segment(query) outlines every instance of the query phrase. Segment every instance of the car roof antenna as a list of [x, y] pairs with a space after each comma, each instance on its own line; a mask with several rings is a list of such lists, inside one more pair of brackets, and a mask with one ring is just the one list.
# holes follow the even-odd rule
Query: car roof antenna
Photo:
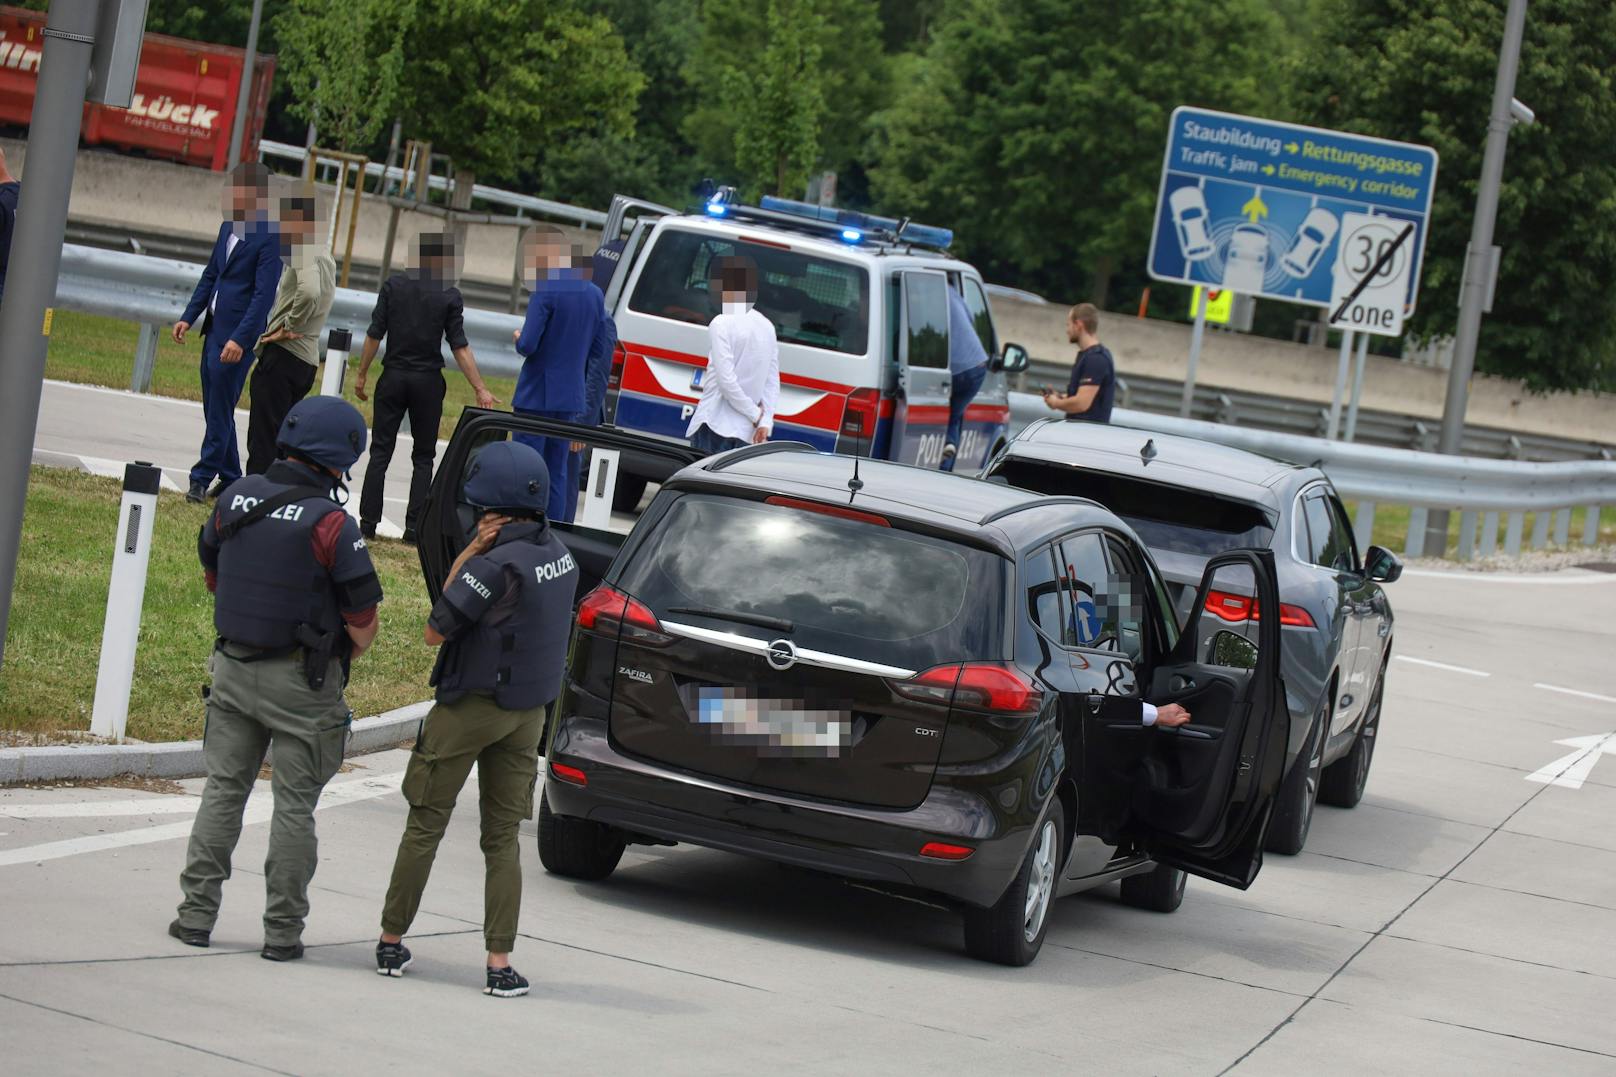
[[847, 484], [850, 491], [850, 502], [855, 495], [862, 489], [864, 485], [859, 475], [859, 457], [855, 455], [853, 458], [853, 473]]
[[1154, 445], [1153, 439], [1148, 439], [1140, 451], [1140, 456], [1143, 462], [1147, 464], [1155, 459], [1158, 455], [1158, 451]]

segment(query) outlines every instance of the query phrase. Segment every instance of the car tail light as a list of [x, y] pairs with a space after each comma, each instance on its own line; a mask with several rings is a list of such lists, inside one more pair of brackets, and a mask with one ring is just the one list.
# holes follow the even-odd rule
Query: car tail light
[[582, 628], [606, 632], [615, 621], [623, 637], [650, 644], [665, 644], [672, 641], [672, 637], [664, 633], [659, 620], [649, 608], [639, 601], [607, 584], [600, 584], [580, 602], [577, 613], [577, 622]]
[[974, 848], [940, 842], [926, 842], [921, 849], [919, 854], [923, 857], [952, 861], [962, 861], [973, 854]]
[[587, 786], [588, 782], [587, 774], [581, 769], [560, 763], [550, 762], [549, 767], [551, 775], [559, 780], [579, 786]]
[[608, 388], [612, 390], [620, 389], [627, 357], [627, 352], [620, 340], [615, 347], [608, 382]]
[[1042, 703], [1042, 691], [1013, 668], [993, 663], [943, 664], [924, 671], [914, 678], [894, 685], [900, 694], [917, 701], [946, 705], [952, 702], [955, 706], [1001, 714], [1029, 714], [1038, 712]]
[[879, 391], [874, 388], [860, 388], [852, 391], [847, 396], [841, 432], [844, 436], [868, 439], [874, 436], [880, 398]]
[[[1212, 589], [1207, 595], [1206, 610], [1226, 622], [1235, 623], [1260, 620], [1260, 604], [1250, 597]], [[1306, 609], [1296, 605], [1280, 603], [1280, 622], [1282, 626], [1314, 628], [1315, 623]]]
[[868, 523], [883, 527], [891, 527], [890, 522], [883, 516], [846, 507], [779, 495], [775, 495], [764, 499], [766, 504], [785, 507]]

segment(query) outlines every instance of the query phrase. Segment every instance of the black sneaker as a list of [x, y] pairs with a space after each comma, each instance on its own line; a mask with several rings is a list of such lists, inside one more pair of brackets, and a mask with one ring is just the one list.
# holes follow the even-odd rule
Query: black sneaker
[[529, 992], [530, 987], [529, 982], [511, 967], [499, 968], [487, 967], [487, 980], [483, 994], [502, 998], [523, 996]]
[[201, 948], [208, 948], [210, 944], [210, 932], [204, 930], [184, 927], [179, 920], [175, 920], [168, 926], [168, 934], [186, 945]]
[[385, 976], [402, 977], [405, 971], [412, 963], [412, 954], [403, 943], [392, 944], [379, 941], [376, 947], [377, 974]]
[[261, 950], [261, 957], [266, 960], [278, 962], [286, 962], [298, 960], [304, 956], [305, 948], [301, 941], [288, 945], [277, 945], [266, 943]]

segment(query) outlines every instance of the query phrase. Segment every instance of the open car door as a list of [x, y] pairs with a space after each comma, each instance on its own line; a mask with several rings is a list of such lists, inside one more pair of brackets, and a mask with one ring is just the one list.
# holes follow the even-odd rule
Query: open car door
[[621, 460], [631, 453], [654, 457], [670, 474], [702, 458], [702, 454], [686, 445], [659, 440], [606, 427], [590, 427], [563, 421], [501, 411], [465, 408], [439, 464], [419, 528], [418, 551], [429, 597], [436, 603], [452, 563], [473, 533], [477, 512], [461, 500], [464, 482], [478, 453], [488, 445], [518, 435], [553, 437], [584, 443], [588, 450], [589, 471], [584, 475], [577, 516], [573, 523], [551, 523], [576, 560], [580, 574], [577, 594], [580, 599], [598, 584], [632, 529], [635, 516], [611, 510]]
[[1173, 650], [1153, 668], [1147, 699], [1158, 706], [1176, 702], [1190, 712], [1191, 722], [1176, 729], [1142, 726], [1137, 701], [1114, 696], [1092, 697], [1082, 711], [1084, 785], [1078, 830], [1096, 833], [1114, 844], [1131, 843], [1155, 860], [1226, 885], [1247, 889], [1260, 870], [1264, 835], [1285, 764], [1290, 720], [1279, 665], [1281, 643], [1279, 617], [1262, 615], [1279, 607], [1273, 552], [1253, 549], [1223, 553], [1207, 563], [1195, 604]]

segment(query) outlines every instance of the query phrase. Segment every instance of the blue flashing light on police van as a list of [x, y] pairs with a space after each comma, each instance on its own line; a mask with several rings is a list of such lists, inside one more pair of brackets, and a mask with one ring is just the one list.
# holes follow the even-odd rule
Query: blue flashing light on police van
[[861, 241], [863, 237], [859, 230], [851, 228], [842, 229], [841, 235], [842, 239], [849, 243], [857, 243]]
[[900, 240], [912, 242], [930, 247], [945, 248], [951, 246], [953, 238], [952, 230], [940, 227], [911, 223], [904, 227], [899, 237]]
[[760, 201], [760, 207], [765, 210], [804, 218], [842, 227], [841, 236], [848, 243], [858, 243], [871, 234], [881, 234], [882, 238], [942, 249], [949, 247], [953, 239], [953, 232], [946, 228], [902, 222], [896, 219], [773, 196], [764, 196]]
[[716, 201], [709, 201], [706, 205], [706, 211], [709, 215], [717, 217], [725, 217], [728, 211], [728, 207], [724, 202]]

